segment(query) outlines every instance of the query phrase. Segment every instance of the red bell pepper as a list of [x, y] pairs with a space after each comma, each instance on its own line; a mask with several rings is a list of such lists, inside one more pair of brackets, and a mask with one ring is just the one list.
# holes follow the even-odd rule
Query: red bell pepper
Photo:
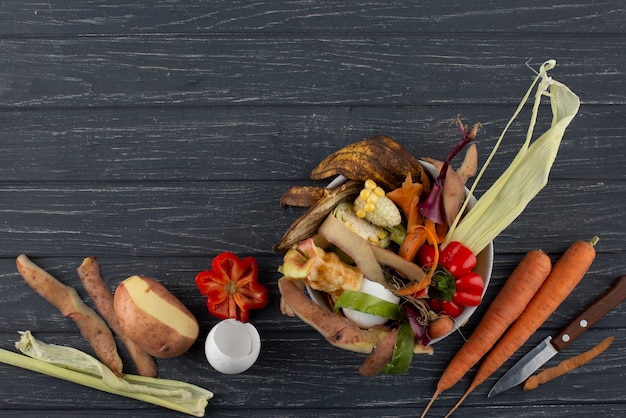
[[[439, 265], [434, 267], [438, 270], [434, 273], [432, 285], [429, 289], [430, 298], [429, 303], [432, 310], [444, 313], [452, 317], [460, 316], [464, 306], [477, 306], [481, 301], [484, 288], [484, 282], [481, 276], [471, 271], [476, 265], [476, 257], [470, 250], [458, 242], [451, 242], [440, 252]], [[423, 245], [417, 255], [419, 264], [424, 267], [433, 268], [432, 264], [434, 260], [434, 248], [429, 245]]]
[[455, 280], [456, 290], [452, 297], [452, 301], [463, 306], [478, 306], [481, 301], [484, 288], [484, 282], [482, 278], [479, 274], [472, 272], [463, 275]]
[[476, 265], [477, 261], [476, 257], [472, 251], [459, 242], [451, 242], [440, 252], [439, 264], [445, 268], [454, 277], [460, 277], [465, 274], [470, 272]]
[[443, 313], [453, 318], [457, 317], [463, 312], [463, 307], [452, 301], [448, 301], [436, 299], [430, 299], [428, 303], [429, 303], [430, 307], [434, 312], [439, 313]]
[[262, 308], [268, 304], [268, 293], [266, 288], [257, 282], [258, 268], [256, 260], [251, 256], [241, 260], [234, 254], [230, 252], [223, 252], [212, 260], [212, 270], [206, 270], [198, 273], [196, 277], [196, 284], [201, 293], [208, 297], [207, 306], [210, 313], [220, 319], [235, 319], [241, 322], [247, 322], [249, 310]]
[[454, 318], [460, 315], [464, 306], [476, 306], [480, 304], [484, 287], [484, 283], [481, 276], [473, 272], [467, 273], [458, 278], [454, 279], [454, 286], [452, 291], [452, 286], [448, 287], [447, 290], [442, 290], [443, 285], [441, 283], [452, 277], [445, 272], [441, 272], [444, 276], [437, 276], [438, 280], [440, 280], [439, 287], [430, 298], [429, 303], [432, 310], [438, 313], [442, 312]]
[[[439, 259], [439, 266], [444, 268], [454, 277], [459, 277], [469, 272], [476, 266], [477, 260], [473, 252], [459, 242], [451, 242], [440, 252]], [[434, 249], [431, 245], [425, 244], [420, 249], [417, 255], [419, 264], [424, 267], [431, 267], [434, 260]]]

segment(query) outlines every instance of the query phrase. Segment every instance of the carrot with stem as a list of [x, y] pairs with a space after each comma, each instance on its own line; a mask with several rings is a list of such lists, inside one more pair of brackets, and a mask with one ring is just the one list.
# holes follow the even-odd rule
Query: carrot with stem
[[446, 416], [450, 416], [462, 403], [470, 393], [490, 376], [527, 341], [568, 296], [585, 275], [595, 258], [595, 246], [600, 238], [595, 236], [589, 241], [575, 241], [554, 265], [548, 277], [521, 314], [489, 353], [479, 368], [471, 384], [462, 397]]
[[552, 265], [549, 256], [540, 250], [531, 250], [523, 257], [491, 304], [471, 336], [453, 358], [439, 379], [436, 390], [434, 394], [422, 415], [424, 417], [436, 399], [442, 392], [451, 388], [493, 347], [506, 330], [519, 316], [549, 275]]
[[610, 336], [605, 339], [591, 349], [585, 352], [561, 362], [556, 366], [544, 370], [539, 373], [528, 378], [522, 388], [526, 391], [535, 389], [540, 385], [548, 382], [568, 372], [589, 362], [606, 350], [614, 340], [614, 337]]

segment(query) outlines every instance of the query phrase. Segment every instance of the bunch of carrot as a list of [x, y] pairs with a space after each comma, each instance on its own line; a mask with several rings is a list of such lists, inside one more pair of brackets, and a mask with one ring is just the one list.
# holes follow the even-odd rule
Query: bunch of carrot
[[422, 418], [426, 415], [438, 395], [454, 386], [485, 354], [489, 353], [482, 363], [469, 387], [463, 396], [448, 414], [449, 417], [473, 390], [482, 383], [523, 345], [567, 297], [584, 276], [595, 258], [595, 246], [599, 238], [595, 237], [590, 241], [575, 241], [553, 266], [549, 257], [541, 250], [532, 250], [522, 259], [490, 306], [471, 336], [451, 361], [438, 381], [436, 391], [422, 414]]

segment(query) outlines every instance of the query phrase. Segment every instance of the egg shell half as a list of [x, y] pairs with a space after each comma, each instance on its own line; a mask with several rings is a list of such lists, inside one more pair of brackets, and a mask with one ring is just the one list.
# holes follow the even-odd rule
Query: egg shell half
[[234, 319], [227, 319], [220, 322], [212, 328], [207, 337], [205, 344], [205, 355], [211, 366], [219, 372], [225, 374], [236, 374], [244, 372], [252, 366], [256, 361], [259, 355], [261, 345], [260, 336], [256, 328], [251, 323], [243, 323]]

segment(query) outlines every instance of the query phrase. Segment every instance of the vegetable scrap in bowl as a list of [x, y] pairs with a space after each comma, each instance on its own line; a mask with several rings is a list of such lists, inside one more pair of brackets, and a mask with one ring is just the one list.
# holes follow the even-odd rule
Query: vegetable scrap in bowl
[[[476, 256], [476, 264], [472, 271], [476, 273], [483, 279], [484, 285], [480, 297], [484, 296], [491, 278], [494, 254], [494, 248], [491, 241], [488, 246]], [[444, 335], [432, 338], [429, 343], [431, 345], [437, 343], [456, 331], [465, 324], [476, 310], [478, 306], [466, 306], [458, 316], [454, 317], [452, 322], [453, 326]], [[328, 297], [322, 292], [307, 286], [306, 288], [308, 296], [319, 305], [323, 307], [330, 308], [328, 304]], [[420, 161], [420, 163], [431, 177], [435, 178], [438, 173], [434, 165], [424, 161]], [[337, 187], [345, 183], [348, 179], [343, 176], [339, 176], [326, 187], [332, 188]], [[476, 204], [476, 198], [471, 196], [466, 210], [470, 210]], [[437, 316], [432, 316], [431, 322], [437, 319]], [[466, 196], [470, 191], [465, 188]]]
[[[275, 248], [285, 254], [280, 270], [286, 278], [307, 294], [309, 301], [303, 302], [293, 286], [283, 283], [281, 306], [285, 314], [297, 316], [317, 329], [336, 346], [353, 351], [373, 353], [385, 337], [394, 342], [383, 353], [377, 352], [378, 357], [363, 374], [404, 373], [414, 353], [432, 353], [432, 344], [448, 336], [467, 321], [480, 302], [490, 279], [494, 251], [491, 243], [477, 255], [457, 242], [449, 244], [447, 251], [441, 246], [450, 222], [457, 216], [468, 193], [465, 182], [476, 173], [477, 155], [475, 145], [468, 148], [464, 162], [457, 171], [449, 169], [453, 154], [446, 162], [418, 160], [390, 137], [377, 136], [348, 145], [325, 159], [313, 172], [337, 176], [322, 193], [312, 188], [300, 189], [293, 188], [280, 200], [283, 206], [308, 206], [308, 210], [289, 229]], [[463, 140], [453, 151], [454, 156], [475, 139], [478, 125], [469, 130], [457, 119], [457, 125]], [[453, 319], [444, 322], [452, 326], [431, 337], [428, 325], [445, 316]], [[427, 260], [419, 256], [427, 246], [432, 254]], [[392, 348], [399, 345], [406, 348], [404, 353]], [[464, 212], [470, 211], [476, 200], [474, 198]], [[434, 193], [440, 194], [437, 199], [429, 198]], [[434, 295], [439, 299], [440, 305], [435, 304]], [[307, 309], [302, 309], [302, 303], [307, 303]], [[310, 200], [314, 192], [318, 198]]]
[[[455, 121], [462, 138], [443, 161], [425, 159], [421, 162], [391, 138], [381, 135], [350, 144], [330, 155], [314, 168], [310, 176], [314, 181], [339, 176], [326, 187], [292, 187], [281, 199], [281, 207], [296, 206], [309, 208], [288, 229], [273, 250], [285, 254], [279, 270], [284, 276], [278, 281], [283, 315], [298, 317], [321, 333], [333, 346], [369, 355], [360, 368], [361, 375], [371, 376], [381, 373], [402, 374], [409, 369], [413, 354], [433, 353], [432, 344], [444, 338], [469, 319], [481, 302], [490, 279], [494, 253], [492, 241], [521, 214], [528, 204], [546, 184], [565, 130], [579, 109], [579, 98], [566, 87], [546, 74], [557, 64], [552, 59], [542, 64], [531, 86], [478, 173], [475, 140], [480, 124], [467, 128], [457, 117]], [[509, 127], [536, 87], [535, 101], [527, 135], [519, 151], [507, 168], [479, 199], [473, 197], [476, 186], [496, 152]], [[533, 133], [542, 96], [549, 96], [553, 116], [550, 128], [533, 141]], [[465, 149], [465, 158], [455, 171], [452, 167], [452, 160]], [[469, 191], [465, 184], [471, 176], [475, 178]]]

